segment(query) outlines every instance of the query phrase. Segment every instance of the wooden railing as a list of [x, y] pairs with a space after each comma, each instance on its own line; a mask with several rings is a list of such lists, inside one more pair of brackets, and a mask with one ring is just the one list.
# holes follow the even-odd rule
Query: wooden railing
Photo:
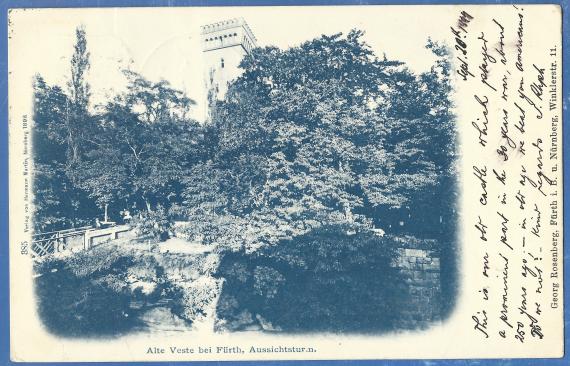
[[36, 259], [50, 255], [67, 251], [76, 251], [87, 250], [96, 245], [106, 241], [118, 239], [124, 233], [130, 231], [130, 226], [126, 225], [115, 225], [105, 228], [95, 228], [88, 226], [70, 229], [34, 234], [32, 238], [31, 249], [31, 256]]

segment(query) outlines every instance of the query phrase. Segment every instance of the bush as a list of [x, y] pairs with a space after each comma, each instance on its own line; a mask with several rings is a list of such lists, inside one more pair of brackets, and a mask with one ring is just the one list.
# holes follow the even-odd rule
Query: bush
[[119, 273], [124, 271], [134, 263], [133, 252], [125, 249], [118, 245], [107, 243], [109, 244], [97, 246], [89, 250], [76, 253], [70, 256], [65, 259], [66, 266], [75, 276], [80, 277], [92, 276], [101, 274], [114, 273]]
[[218, 293], [219, 285], [219, 280], [214, 279], [211, 277], [204, 276], [197, 280], [182, 285], [178, 288], [180, 295], [175, 299], [175, 303], [172, 309], [174, 313], [187, 321], [193, 322], [200, 318], [207, 316], [207, 313], [210, 309], [211, 305]]
[[[77, 271], [76, 261], [59, 261], [47, 262], [43, 267], [40, 276], [36, 278], [35, 284], [39, 316], [48, 330], [54, 334], [65, 337], [89, 337], [116, 336], [128, 331], [141, 324], [137, 321], [136, 311], [130, 308], [131, 296], [121, 275], [108, 274], [104, 275], [98, 270], [88, 274], [83, 271]], [[94, 266], [88, 266], [92, 269], [101, 268], [99, 257], [94, 256]], [[111, 268], [116, 268], [118, 262], [116, 258], [106, 263]], [[85, 258], [80, 261], [86, 263]]]
[[143, 212], [139, 217], [137, 217], [132, 221], [139, 235], [148, 236], [163, 241], [167, 240], [170, 236], [173, 224], [173, 222], [167, 210], [162, 205], [158, 205], [156, 209], [152, 211]]
[[[391, 265], [397, 255], [395, 242], [390, 238], [377, 236], [370, 232], [363, 231], [350, 235], [344, 226], [328, 226], [290, 240], [283, 240], [278, 245], [264, 248], [248, 256], [244, 252], [227, 253], [221, 261], [218, 275], [225, 278], [218, 306], [218, 315], [229, 329], [236, 329], [235, 322], [243, 321], [243, 312], [255, 314], [252, 319], [263, 319], [283, 331], [379, 332], [394, 329], [397, 325], [401, 304], [406, 301], [407, 287], [400, 270]], [[252, 324], [241, 324], [242, 329]]]
[[[47, 329], [54, 334], [65, 337], [90, 337], [117, 336], [145, 326], [139, 317], [147, 308], [158, 301], [162, 297], [173, 297], [171, 289], [175, 286], [165, 280], [163, 268], [152, 255], [144, 255], [111, 243], [106, 243], [83, 252], [73, 254], [63, 258], [47, 258], [35, 265], [36, 278], [35, 283], [39, 316]], [[145, 284], [150, 291], [144, 291]]]

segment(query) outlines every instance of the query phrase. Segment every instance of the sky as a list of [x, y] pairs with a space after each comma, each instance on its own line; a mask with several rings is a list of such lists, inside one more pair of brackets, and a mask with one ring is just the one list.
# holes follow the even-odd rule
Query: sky
[[[449, 38], [447, 26], [434, 27], [433, 7], [409, 6], [376, 6], [308, 7], [299, 7], [120, 8], [94, 9], [33, 9], [13, 11], [10, 16], [10, 51], [26, 60], [25, 64], [16, 65], [21, 72], [39, 73], [51, 84], [65, 85], [70, 75], [70, 61], [75, 40], [75, 28], [81, 24], [86, 28], [88, 46], [91, 56], [91, 67], [88, 79], [92, 88], [92, 106], [100, 104], [118, 91], [123, 90], [126, 81], [120, 70], [129, 68], [154, 81], [164, 79], [185, 92], [198, 103], [192, 115], [199, 120], [204, 114], [204, 100], [203, 65], [199, 34], [201, 25], [238, 17], [244, 18], [257, 38], [258, 46], [273, 45], [282, 48], [288, 48], [324, 34], [345, 33], [354, 28], [365, 30], [364, 39], [380, 58], [385, 53], [388, 58], [403, 61], [415, 72], [427, 71], [433, 62], [433, 55], [424, 47], [429, 36], [436, 41]], [[437, 16], [446, 18], [446, 14], [440, 10]], [[449, 11], [450, 18], [456, 13]]]

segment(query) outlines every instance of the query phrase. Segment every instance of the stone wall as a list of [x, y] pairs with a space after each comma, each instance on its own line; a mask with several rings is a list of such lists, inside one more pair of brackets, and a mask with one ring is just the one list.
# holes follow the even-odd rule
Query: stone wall
[[441, 300], [440, 265], [440, 259], [434, 255], [433, 250], [412, 248], [398, 248], [400, 254], [395, 263], [398, 268], [400, 268], [406, 279], [407, 286], [409, 293], [407, 297], [409, 300], [403, 305], [404, 309], [404, 315], [401, 320], [401, 328], [406, 329], [426, 328], [431, 324], [441, 319]]

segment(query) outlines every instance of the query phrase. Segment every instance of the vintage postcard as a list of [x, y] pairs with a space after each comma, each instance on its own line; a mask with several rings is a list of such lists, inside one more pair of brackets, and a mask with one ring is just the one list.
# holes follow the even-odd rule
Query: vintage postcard
[[16, 361], [126, 361], [516, 358], [554, 358], [563, 357], [562, 60], [561, 8], [556, 5], [369, 6], [193, 7], [11, 9], [9, 13], [10, 309], [11, 360]]

